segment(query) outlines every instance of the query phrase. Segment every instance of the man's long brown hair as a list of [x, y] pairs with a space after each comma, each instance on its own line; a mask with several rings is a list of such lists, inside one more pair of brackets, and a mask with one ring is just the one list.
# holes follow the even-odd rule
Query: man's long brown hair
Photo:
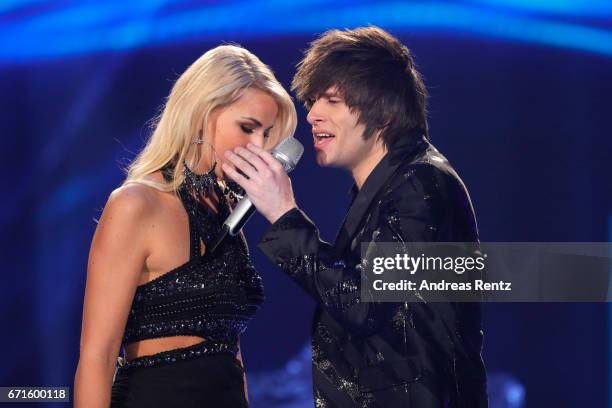
[[428, 129], [426, 113], [427, 92], [420, 74], [417, 70], [409, 49], [396, 38], [378, 27], [371, 26], [349, 30], [331, 30], [326, 32], [310, 44], [292, 82], [292, 89], [309, 110], [315, 98], [333, 86], [351, 109], [360, 112], [359, 121], [365, 125], [364, 139], [368, 139], [379, 131], [385, 145], [388, 149], [397, 138], [413, 134], [416, 129], [420, 129], [424, 135], [428, 137]]

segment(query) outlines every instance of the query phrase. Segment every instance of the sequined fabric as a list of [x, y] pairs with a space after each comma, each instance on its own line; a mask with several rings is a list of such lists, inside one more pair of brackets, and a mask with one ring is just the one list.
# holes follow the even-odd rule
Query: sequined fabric
[[361, 291], [361, 272], [364, 268], [360, 246], [365, 243], [367, 251], [378, 243], [394, 243], [400, 248], [408, 242], [479, 242], [473, 208], [465, 186], [447, 160], [424, 138], [404, 138], [396, 143], [370, 174], [360, 190], [353, 189], [353, 200], [334, 244], [322, 241], [314, 223], [298, 208], [285, 213], [266, 233], [259, 244], [261, 250], [317, 302], [312, 335], [312, 358], [315, 407], [405, 408], [409, 407], [434, 408], [445, 406], [468, 408], [483, 408], [487, 406], [486, 374], [481, 356], [483, 336], [480, 325], [480, 303], [428, 302], [420, 293], [402, 303], [364, 301]]
[[225, 354], [234, 356], [238, 353], [237, 345], [232, 345], [225, 343], [219, 343], [204, 341], [188, 347], [175, 349], [158, 353], [148, 356], [144, 356], [128, 361], [121, 357], [118, 360], [118, 375], [125, 372], [128, 372], [134, 369], [148, 367], [171, 364], [181, 361], [193, 358], [210, 355], [216, 355]]
[[210, 211], [206, 206], [195, 199], [184, 186], [177, 193], [188, 213], [190, 236], [190, 261], [137, 288], [127, 322], [122, 343], [127, 344], [145, 339], [181, 335], [202, 336], [206, 341], [192, 348], [171, 350], [162, 354], [129, 361], [124, 367], [142, 367], [168, 363], [213, 353], [236, 353], [238, 337], [246, 328], [248, 323], [263, 301], [264, 297], [261, 278], [250, 261], [246, 244], [241, 236], [227, 237], [214, 253], [201, 255], [200, 239], [205, 245], [213, 239], [221, 229], [222, 222], [231, 211], [220, 189], [216, 191], [220, 199], [217, 215]]

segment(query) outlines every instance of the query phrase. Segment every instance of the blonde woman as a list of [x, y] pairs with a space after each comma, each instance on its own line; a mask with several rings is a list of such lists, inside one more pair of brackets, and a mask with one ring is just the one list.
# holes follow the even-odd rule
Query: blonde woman
[[[239, 342], [239, 336], [263, 300], [262, 281], [250, 261], [244, 237], [227, 238], [213, 254], [206, 254], [206, 246], [216, 235], [241, 191], [237, 184], [225, 179], [222, 167], [224, 152], [249, 143], [271, 149], [283, 138], [293, 135], [296, 125], [296, 112], [290, 97], [267, 66], [251, 53], [239, 46], [225, 45], [208, 51], [190, 66], [174, 85], [149, 141], [129, 168], [125, 183], [110, 195], [93, 238], [89, 259], [85, 294], [80, 356], [75, 381], [75, 407], [98, 407], [244, 407], [248, 406]], [[121, 347], [124, 355], [118, 358]]]

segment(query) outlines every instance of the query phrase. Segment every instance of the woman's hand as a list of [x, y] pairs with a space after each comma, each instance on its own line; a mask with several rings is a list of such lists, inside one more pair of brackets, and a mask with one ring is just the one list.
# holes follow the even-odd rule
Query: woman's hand
[[229, 177], [243, 187], [252, 203], [267, 220], [273, 223], [289, 210], [296, 207], [290, 179], [281, 164], [267, 151], [253, 144], [249, 143], [246, 148], [240, 147], [235, 148], [234, 152], [225, 151], [225, 159], [236, 167], [234, 168], [227, 163], [222, 163], [222, 169]]

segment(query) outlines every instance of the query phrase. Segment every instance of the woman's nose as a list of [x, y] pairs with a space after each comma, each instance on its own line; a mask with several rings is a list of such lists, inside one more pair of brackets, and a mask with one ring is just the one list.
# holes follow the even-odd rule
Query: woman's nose
[[259, 132], [254, 132], [252, 135], [250, 142], [255, 145], [259, 147], [263, 147], [264, 146], [265, 138], [263, 132], [263, 131]]

